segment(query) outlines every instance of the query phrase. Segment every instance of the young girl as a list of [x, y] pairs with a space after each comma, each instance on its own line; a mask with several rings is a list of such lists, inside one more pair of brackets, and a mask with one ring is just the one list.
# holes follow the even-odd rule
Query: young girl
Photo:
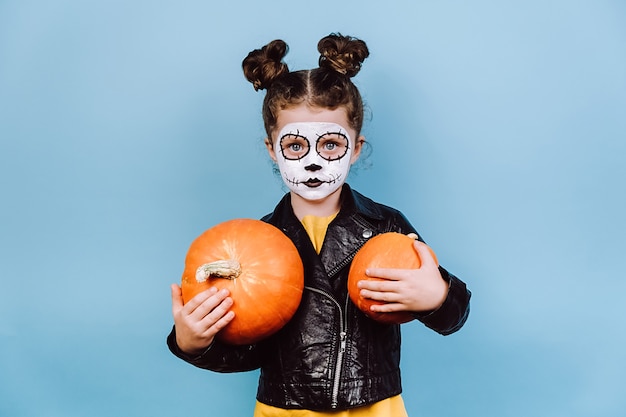
[[243, 62], [243, 72], [256, 90], [267, 89], [262, 111], [267, 135], [265, 144], [289, 191], [272, 212], [262, 219], [283, 231], [297, 247], [305, 267], [305, 288], [300, 306], [292, 320], [276, 334], [252, 346], [227, 346], [214, 339], [215, 335], [233, 319], [232, 300], [226, 291], [208, 290], [183, 305], [179, 285], [172, 285], [174, 328], [168, 338], [168, 346], [176, 356], [198, 367], [220, 372], [232, 372], [261, 369], [254, 416], [357, 416], [396, 417], [407, 416], [401, 397], [400, 366], [400, 326], [382, 324], [368, 318], [351, 303], [347, 291], [347, 277], [351, 261], [358, 249], [372, 236], [391, 231], [415, 235], [415, 249], [423, 261], [417, 270], [369, 269], [368, 275], [388, 279], [384, 281], [360, 281], [361, 296], [387, 302], [371, 309], [378, 312], [409, 311], [421, 322], [438, 333], [446, 335], [459, 330], [468, 316], [470, 293], [463, 282], [437, 265], [414, 228], [399, 211], [377, 203], [352, 190], [345, 181], [351, 166], [359, 157], [365, 138], [360, 135], [363, 119], [363, 106], [360, 94], [351, 80], [369, 53], [365, 42], [354, 38], [332, 34], [319, 41], [319, 69], [290, 72], [283, 60], [288, 46], [280, 39], [250, 53]]

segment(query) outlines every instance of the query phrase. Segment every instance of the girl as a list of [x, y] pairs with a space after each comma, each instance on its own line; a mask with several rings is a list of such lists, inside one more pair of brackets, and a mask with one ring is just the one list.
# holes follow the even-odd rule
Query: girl
[[214, 339], [215, 334], [233, 319], [232, 300], [226, 291], [209, 290], [198, 295], [183, 306], [180, 287], [172, 284], [174, 327], [168, 338], [168, 346], [176, 356], [196, 366], [220, 372], [235, 372], [261, 368], [254, 417], [275, 416], [407, 416], [401, 397], [400, 366], [400, 326], [381, 324], [368, 318], [352, 304], [347, 293], [347, 276], [351, 261], [358, 249], [372, 236], [390, 231], [416, 236], [415, 249], [423, 261], [417, 270], [369, 269], [368, 275], [388, 279], [384, 281], [360, 281], [359, 286], [364, 297], [387, 302], [371, 308], [378, 312], [409, 311], [424, 324], [440, 334], [447, 335], [460, 329], [468, 316], [470, 293], [463, 282], [437, 265], [414, 228], [399, 211], [377, 203], [352, 190], [345, 181], [351, 166], [359, 157], [365, 140], [360, 134], [363, 120], [363, 104], [358, 90], [351, 80], [358, 72], [369, 51], [363, 40], [332, 34], [319, 41], [319, 68], [291, 72], [283, 61], [288, 46], [280, 39], [250, 53], [243, 61], [243, 72], [256, 90], [267, 89], [262, 111], [267, 136], [265, 144], [289, 191], [274, 210], [262, 219], [280, 229], [296, 244], [305, 268], [305, 287], [300, 307], [290, 322], [276, 334], [252, 346], [227, 346]]

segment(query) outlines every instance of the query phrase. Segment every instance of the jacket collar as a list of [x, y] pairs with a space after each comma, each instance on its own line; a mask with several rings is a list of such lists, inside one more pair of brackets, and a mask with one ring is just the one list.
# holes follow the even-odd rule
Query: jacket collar
[[379, 207], [375, 202], [356, 191], [352, 189], [348, 184], [344, 184], [342, 192], [342, 206], [341, 210], [351, 210], [364, 217], [375, 220], [383, 220], [384, 217]]

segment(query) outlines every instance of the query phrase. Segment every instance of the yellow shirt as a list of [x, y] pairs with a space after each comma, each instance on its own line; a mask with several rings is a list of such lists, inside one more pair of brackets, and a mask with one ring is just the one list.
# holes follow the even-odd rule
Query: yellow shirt
[[342, 411], [335, 411], [321, 412], [305, 410], [299, 410], [281, 409], [257, 402], [253, 417], [408, 417], [401, 395], [397, 395], [370, 405]]
[[[370, 405], [342, 411], [316, 412], [318, 411], [284, 409], [278, 408], [258, 402], [257, 401], [253, 417], [408, 417], [403, 402], [401, 395], [398, 395]], [[320, 217], [309, 215], [303, 217], [302, 223], [310, 238], [317, 253], [320, 253], [328, 226], [332, 220], [336, 217], [336, 214], [326, 217]]]
[[337, 215], [337, 213], [333, 214], [333, 215], [325, 217], [320, 217], [312, 215], [307, 215], [303, 217], [302, 221], [301, 221], [310, 238], [317, 253], [319, 254], [323, 244], [325, 236], [328, 226]]

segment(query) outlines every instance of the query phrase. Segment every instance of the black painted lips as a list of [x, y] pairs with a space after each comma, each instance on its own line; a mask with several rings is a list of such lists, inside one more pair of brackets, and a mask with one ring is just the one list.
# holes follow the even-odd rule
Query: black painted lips
[[307, 186], [311, 188], [315, 188], [320, 186], [324, 182], [316, 178], [311, 178], [306, 181], [303, 183]]

